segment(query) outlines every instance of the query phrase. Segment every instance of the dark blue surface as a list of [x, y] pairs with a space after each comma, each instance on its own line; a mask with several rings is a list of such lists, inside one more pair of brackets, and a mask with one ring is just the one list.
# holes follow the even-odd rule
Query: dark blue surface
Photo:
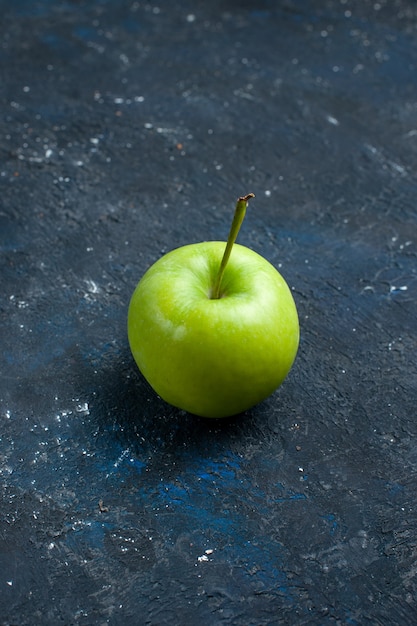
[[[120, 1], [10, 2], [0, 1], [0, 109], [1, 386], [0, 391], [0, 623], [5, 625], [64, 624], [224, 624], [260, 626], [270, 624], [413, 624], [417, 621], [415, 564], [417, 539], [416, 491], [417, 193], [417, 8], [412, 0], [347, 2], [310, 0], [149, 3]], [[300, 316], [301, 342], [296, 364], [281, 389], [259, 406], [237, 418], [217, 421], [203, 420], [173, 409], [158, 399], [135, 368], [125, 337], [127, 305], [138, 279], [162, 253], [189, 242], [226, 237], [236, 197], [252, 191], [256, 194], [238, 240], [266, 256], [283, 274], [293, 290]]]

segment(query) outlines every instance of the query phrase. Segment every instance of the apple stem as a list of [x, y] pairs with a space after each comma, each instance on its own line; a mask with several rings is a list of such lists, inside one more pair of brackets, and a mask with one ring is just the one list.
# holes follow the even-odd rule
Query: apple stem
[[211, 295], [211, 299], [220, 299], [220, 287], [224, 272], [232, 250], [233, 245], [235, 242], [246, 213], [247, 204], [250, 199], [254, 197], [254, 193], [250, 193], [245, 196], [239, 197], [236, 206], [233, 220], [227, 241], [226, 246]]

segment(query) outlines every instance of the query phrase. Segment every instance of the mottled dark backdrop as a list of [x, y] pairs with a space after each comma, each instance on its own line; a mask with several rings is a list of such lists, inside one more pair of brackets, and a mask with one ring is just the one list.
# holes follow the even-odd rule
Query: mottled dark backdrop
[[[1, 255], [0, 524], [0, 621], [3, 626], [173, 624], [182, 625], [411, 625], [417, 623], [417, 414], [417, 266], [417, 6], [414, 0], [189, 0], [150, 2], [127, 0], [0, 0], [0, 251]], [[262, 404], [236, 419], [209, 422], [173, 409], [155, 397], [134, 366], [125, 335], [127, 304], [137, 281], [150, 264], [170, 248], [205, 239], [225, 238], [237, 195], [256, 193], [239, 241], [258, 251], [279, 268], [292, 288], [300, 314], [301, 342], [297, 362], [283, 387]]]

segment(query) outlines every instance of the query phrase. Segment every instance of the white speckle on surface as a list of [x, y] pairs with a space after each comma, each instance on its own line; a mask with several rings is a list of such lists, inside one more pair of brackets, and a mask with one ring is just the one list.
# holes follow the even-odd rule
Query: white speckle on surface
[[83, 402], [82, 404], [78, 404], [75, 410], [78, 412], [76, 413], [86, 413], [87, 415], [90, 413], [90, 409], [88, 407], [88, 402]]
[[336, 126], [339, 126], [340, 123], [339, 122], [336, 118], [328, 114], [326, 118], [329, 123]]
[[85, 281], [87, 286], [87, 289], [90, 294], [96, 294], [100, 292], [100, 289], [96, 282], [90, 279], [86, 279]]
[[89, 406], [88, 402], [83, 402], [85, 403], [81, 403], [76, 406], [76, 410], [78, 413], [82, 413], [87, 415], [91, 412], [89, 410]]
[[[113, 466], [116, 468], [118, 468], [124, 459], [130, 456], [130, 451], [128, 448], [124, 450], [123, 451], [119, 456], [118, 459], [114, 462]], [[111, 474], [107, 474], [106, 477], [107, 477]]]
[[15, 101], [11, 101], [10, 104], [11, 107], [16, 110], [24, 110], [24, 107]]
[[207, 555], [205, 554], [202, 555], [197, 558], [198, 562], [205, 562], [209, 561], [209, 559]]
[[402, 174], [403, 174], [406, 172], [405, 167], [395, 162], [391, 162], [391, 165], [393, 169]]
[[196, 20], [196, 16], [193, 14], [188, 14], [186, 17], [186, 21], [190, 23], [192, 23]]
[[403, 244], [400, 245], [399, 248], [401, 250], [405, 249], [404, 248], [409, 246], [412, 245], [413, 242], [410, 240], [408, 241], [407, 241]]
[[270, 197], [271, 195], [271, 191], [269, 190], [265, 190], [265, 196]]
[[235, 96], [249, 100], [255, 100], [254, 96], [250, 93], [241, 89], [237, 89], [233, 92]]

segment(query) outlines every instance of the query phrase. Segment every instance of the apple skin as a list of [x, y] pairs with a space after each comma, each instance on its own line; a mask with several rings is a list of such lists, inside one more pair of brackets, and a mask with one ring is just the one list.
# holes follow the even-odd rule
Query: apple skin
[[225, 242], [212, 241], [183, 246], [168, 253], [152, 265], [139, 282], [131, 298], [128, 313], [128, 338], [133, 356], [141, 372], [158, 395], [168, 403], [202, 417], [219, 418], [238, 414], [257, 404], [271, 394], [284, 380], [294, 362], [299, 342], [299, 325], [296, 307], [290, 290], [282, 276], [267, 260], [249, 248], [235, 243], [221, 283], [221, 298], [215, 299], [209, 298], [225, 247]]

